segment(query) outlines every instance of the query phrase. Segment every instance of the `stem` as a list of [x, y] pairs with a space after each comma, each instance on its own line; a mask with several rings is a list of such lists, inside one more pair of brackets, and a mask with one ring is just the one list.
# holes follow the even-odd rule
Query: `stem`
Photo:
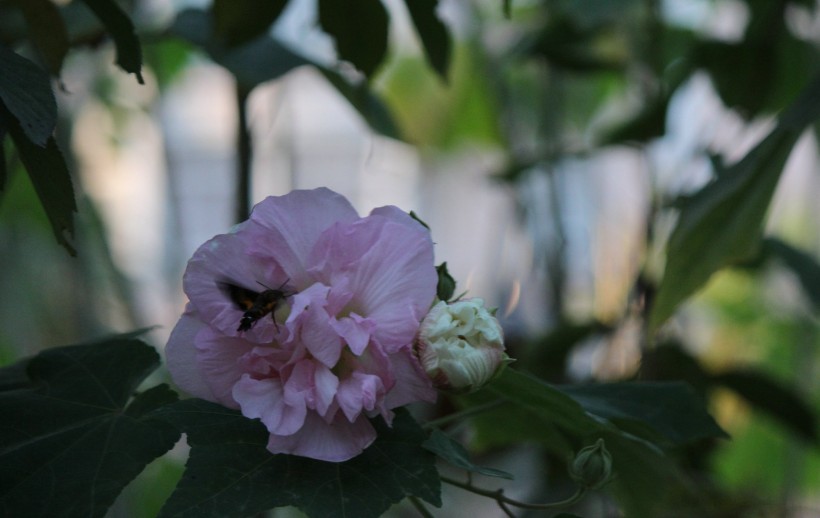
[[429, 430], [440, 427], [453, 421], [455, 421], [478, 414], [501, 405], [504, 402], [501, 398], [484, 404], [468, 408], [443, 417], [426, 422], [422, 426], [425, 430]]
[[247, 100], [250, 92], [243, 87], [237, 84], [236, 89], [236, 103], [238, 114], [237, 143], [237, 156], [238, 154], [235, 216], [238, 223], [249, 218], [251, 204], [251, 173], [252, 141], [247, 118]]
[[496, 500], [503, 509], [507, 505], [525, 509], [540, 510], [564, 507], [574, 504], [578, 501], [585, 495], [586, 491], [583, 487], [579, 487], [573, 495], [566, 499], [558, 502], [537, 504], [533, 503], [521, 502], [507, 497], [503, 495], [503, 489], [499, 489], [494, 491], [478, 488], [467, 483], [463, 483], [445, 476], [440, 476], [441, 481], [468, 491]]
[[411, 503], [421, 515], [425, 518], [434, 518], [432, 514], [417, 497], [413, 496], [408, 496], [408, 499]]

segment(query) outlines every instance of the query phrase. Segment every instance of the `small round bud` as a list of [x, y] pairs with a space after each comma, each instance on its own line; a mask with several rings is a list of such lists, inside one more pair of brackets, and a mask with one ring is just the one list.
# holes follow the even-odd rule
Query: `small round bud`
[[460, 392], [470, 392], [476, 390], [493, 378], [503, 365], [512, 361], [505, 353], [502, 328], [491, 312], [487, 310], [482, 299], [475, 298], [459, 301], [449, 304], [443, 301], [433, 306], [421, 324], [417, 344], [417, 354], [424, 369], [438, 388]]
[[576, 455], [572, 462], [569, 470], [571, 478], [579, 484], [587, 489], [597, 489], [603, 486], [610, 479], [612, 471], [612, 460], [611, 455], [606, 448], [603, 439], [599, 438], [595, 444], [582, 448]]

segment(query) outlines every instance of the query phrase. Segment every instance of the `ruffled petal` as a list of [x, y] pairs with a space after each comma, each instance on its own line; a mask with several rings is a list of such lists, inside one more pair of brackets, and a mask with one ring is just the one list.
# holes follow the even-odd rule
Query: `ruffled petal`
[[384, 405], [389, 409], [396, 408], [411, 403], [420, 401], [435, 402], [437, 397], [437, 393], [430, 380], [409, 348], [407, 348], [389, 355], [389, 361], [395, 381], [391, 390], [386, 395]]
[[199, 318], [191, 304], [187, 304], [185, 311], [171, 333], [165, 349], [166, 365], [173, 381], [179, 388], [193, 396], [211, 401], [217, 400], [202, 374], [197, 359], [197, 350], [195, 344], [195, 337], [206, 325]]
[[354, 296], [347, 305], [347, 309], [372, 320], [377, 324], [373, 336], [389, 351], [393, 351], [411, 342], [423, 317], [434, 299], [437, 280], [437, 276], [433, 262], [433, 245], [429, 233], [408, 216], [400, 216], [391, 210], [389, 216], [373, 215], [350, 224], [337, 224], [323, 234], [310, 259], [310, 271], [315, 277], [333, 286], [342, 285]]
[[286, 403], [294, 405], [304, 403], [308, 409], [317, 411], [321, 416], [325, 414], [333, 401], [339, 384], [338, 378], [326, 367], [318, 362], [306, 359], [295, 365], [284, 387]]
[[196, 360], [200, 370], [213, 395], [212, 400], [231, 408], [239, 408], [238, 404], [233, 397], [233, 387], [247, 371], [246, 356], [254, 350], [254, 344], [240, 338], [223, 335], [210, 327], [204, 327], [198, 334], [196, 338]]
[[332, 319], [325, 309], [328, 288], [320, 284], [316, 283], [303, 292], [294, 296], [291, 314], [288, 319], [287, 326], [290, 333], [289, 341], [295, 340], [300, 343], [318, 360], [328, 367], [334, 367], [339, 360], [343, 345], [342, 340], [332, 326]]
[[333, 462], [342, 462], [350, 459], [359, 454], [376, 439], [376, 432], [366, 417], [361, 417], [351, 424], [341, 412], [331, 423], [325, 422], [321, 417], [314, 413], [309, 413], [301, 430], [292, 435], [286, 436], [271, 435], [267, 447], [269, 451], [275, 454], [282, 453], [304, 456], [319, 460]]
[[184, 290], [203, 321], [208, 323], [230, 337], [242, 335], [245, 339], [259, 343], [271, 342], [276, 332], [276, 327], [270, 315], [256, 322], [250, 331], [239, 333], [238, 326], [245, 310], [232, 301], [227, 285], [232, 284], [256, 292], [261, 292], [268, 288], [276, 289], [289, 279], [282, 269], [273, 259], [248, 256], [247, 249], [268, 230], [249, 221], [237, 226], [233, 233], [218, 235], [201, 246], [190, 259], [183, 278]]
[[384, 398], [385, 389], [382, 380], [377, 376], [360, 372], [355, 372], [340, 382], [337, 393], [337, 400], [342, 411], [349, 421], [354, 421], [361, 415], [372, 411], [377, 408], [377, 404]]
[[234, 399], [239, 402], [242, 414], [249, 418], [259, 418], [270, 432], [277, 435], [291, 435], [300, 430], [304, 425], [307, 411], [303, 401], [299, 404], [293, 400], [286, 402], [284, 387], [279, 379], [254, 379], [245, 374], [234, 387], [233, 392]]
[[314, 281], [305, 273], [305, 265], [312, 250], [322, 233], [337, 222], [352, 222], [360, 218], [346, 198], [325, 188], [310, 190], [295, 190], [283, 196], [266, 198], [254, 207], [250, 219], [268, 229], [248, 250], [253, 254], [272, 258], [283, 267], [286, 274], [297, 287], [304, 288]]
[[331, 321], [331, 324], [336, 333], [345, 341], [352, 352], [357, 355], [361, 355], [369, 343], [372, 334], [376, 328], [376, 324], [370, 319], [364, 318], [354, 313], [349, 316], [338, 320]]

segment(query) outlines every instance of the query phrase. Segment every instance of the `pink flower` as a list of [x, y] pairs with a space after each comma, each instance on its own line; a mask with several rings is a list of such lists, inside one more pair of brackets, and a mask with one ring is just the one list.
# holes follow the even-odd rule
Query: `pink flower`
[[[190, 301], [170, 337], [166, 349], [168, 367], [176, 384], [192, 395], [238, 409], [247, 417], [260, 419], [270, 433], [268, 451], [299, 455], [327, 461], [343, 461], [353, 457], [373, 442], [376, 434], [368, 419], [380, 414], [389, 424], [393, 416], [391, 409], [416, 401], [435, 401], [436, 393], [411, 350], [420, 323], [435, 298], [437, 277], [433, 262], [433, 246], [428, 230], [394, 206], [380, 207], [361, 219], [345, 198], [325, 188], [266, 198], [253, 209], [250, 219], [236, 226], [231, 233], [219, 235], [202, 245], [189, 261], [182, 283]], [[230, 285], [257, 293], [279, 289], [259, 318], [243, 319], [249, 314], [232, 299]], [[241, 321], [252, 324], [248, 330], [239, 330]]]

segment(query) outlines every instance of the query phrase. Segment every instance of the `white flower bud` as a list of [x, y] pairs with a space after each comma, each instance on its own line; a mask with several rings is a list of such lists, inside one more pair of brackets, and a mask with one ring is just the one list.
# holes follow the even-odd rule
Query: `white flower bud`
[[489, 381], [503, 365], [511, 361], [504, 351], [503, 332], [498, 320], [485, 308], [483, 299], [473, 298], [448, 304], [442, 301], [433, 306], [421, 324], [417, 344], [417, 352], [422, 366], [438, 388], [464, 392], [468, 392], [476, 390]]

